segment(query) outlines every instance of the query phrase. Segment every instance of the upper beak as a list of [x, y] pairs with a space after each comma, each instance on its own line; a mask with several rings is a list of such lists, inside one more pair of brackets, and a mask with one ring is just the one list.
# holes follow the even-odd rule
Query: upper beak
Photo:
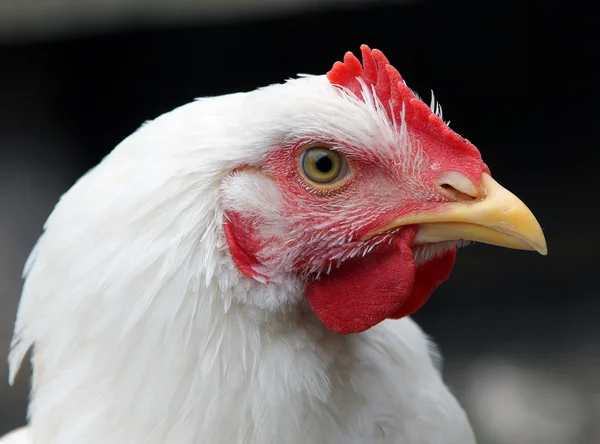
[[481, 185], [483, 189], [483, 197], [479, 200], [468, 202], [454, 202], [445, 205], [442, 211], [429, 213], [415, 214], [397, 219], [382, 229], [367, 236], [368, 239], [375, 235], [401, 226], [419, 224], [419, 229], [414, 240], [414, 244], [432, 243], [453, 240], [465, 240], [481, 242], [510, 248], [526, 250], [534, 250], [543, 255], [547, 255], [547, 247], [544, 235], [540, 226], [533, 214], [522, 201], [495, 181], [490, 175], [483, 173], [481, 181]]

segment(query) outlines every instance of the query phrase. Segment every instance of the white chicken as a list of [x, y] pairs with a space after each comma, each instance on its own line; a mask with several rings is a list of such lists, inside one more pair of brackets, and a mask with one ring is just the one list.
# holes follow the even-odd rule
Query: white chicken
[[437, 372], [435, 350], [417, 325], [408, 318], [450, 274], [458, 242], [468, 240], [547, 253], [540, 225], [522, 202], [494, 181], [475, 147], [443, 124], [437, 104], [431, 108], [418, 100], [380, 51], [362, 47], [362, 64], [350, 52], [325, 76], [306, 76], [251, 92], [197, 100], [147, 123], [116, 147], [99, 165], [80, 179], [59, 201], [25, 267], [26, 276], [9, 362], [12, 381], [27, 351], [31, 348], [33, 370], [28, 426], [4, 438], [0, 443], [37, 444], [469, 444], [475, 442], [467, 417]]

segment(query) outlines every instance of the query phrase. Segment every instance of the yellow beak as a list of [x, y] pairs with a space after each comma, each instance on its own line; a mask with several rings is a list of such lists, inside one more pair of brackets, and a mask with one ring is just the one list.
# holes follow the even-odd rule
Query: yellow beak
[[479, 242], [516, 249], [537, 251], [543, 255], [547, 255], [547, 247], [544, 235], [540, 226], [533, 214], [522, 201], [495, 181], [490, 175], [483, 173], [481, 181], [484, 196], [476, 201], [448, 203], [442, 212], [416, 214], [397, 219], [385, 227], [367, 236], [365, 240], [383, 232], [402, 226], [418, 224], [419, 229], [413, 244], [423, 244], [454, 240], [466, 240]]

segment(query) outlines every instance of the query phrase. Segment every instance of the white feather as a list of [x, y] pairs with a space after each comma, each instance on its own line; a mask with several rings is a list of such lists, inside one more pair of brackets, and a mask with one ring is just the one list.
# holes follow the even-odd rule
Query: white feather
[[[12, 382], [27, 351], [32, 348], [33, 373], [28, 435], [27, 444], [281, 444], [385, 444], [470, 444], [475, 441], [463, 411], [445, 386], [430, 357], [428, 340], [410, 319], [383, 323], [362, 334], [343, 336], [327, 330], [305, 305], [300, 281], [290, 278], [267, 285], [243, 277], [231, 262], [221, 228], [228, 198], [241, 197], [248, 207], [276, 211], [278, 194], [259, 179], [239, 183], [231, 173], [237, 166], [256, 163], [281, 141], [301, 140], [312, 135], [369, 145], [374, 151], [407, 144], [404, 123], [389, 123], [375, 99], [363, 102], [332, 87], [323, 76], [298, 79], [252, 92], [199, 100], [172, 111], [141, 127], [71, 188], [58, 203], [26, 265], [24, 286], [10, 357], [10, 377]], [[408, 177], [429, 162], [419, 153], [414, 165], [405, 165]]]
[[24, 427], [15, 430], [8, 434], [0, 438], [0, 444], [30, 444], [29, 434], [29, 430]]

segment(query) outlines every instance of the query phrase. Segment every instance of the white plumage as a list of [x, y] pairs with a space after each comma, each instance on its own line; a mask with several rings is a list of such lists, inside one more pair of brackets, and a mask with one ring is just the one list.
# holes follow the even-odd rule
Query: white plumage
[[[431, 355], [432, 346], [413, 320], [386, 321], [361, 334], [341, 335], [326, 328], [304, 300], [302, 278], [289, 274], [290, 263], [273, 263], [269, 283], [243, 275], [233, 264], [223, 232], [224, 212], [232, 204], [248, 212], [261, 210], [270, 214], [265, 230], [283, 229], [278, 223], [279, 190], [260, 174], [234, 174], [236, 168], [260, 164], [275, 146], [316, 137], [370, 146], [375, 151], [393, 146], [408, 150], [404, 122], [390, 122], [374, 96], [363, 101], [332, 86], [324, 75], [300, 78], [247, 93], [197, 100], [145, 124], [81, 179], [62, 197], [45, 225], [45, 230], [29, 259], [9, 362], [12, 381], [28, 349], [32, 349], [33, 376], [28, 430], [0, 441], [4, 444], [301, 444], [474, 444], [474, 438], [464, 412], [444, 384]], [[415, 148], [415, 154], [403, 168], [410, 182], [410, 172], [427, 167], [429, 160]]]

